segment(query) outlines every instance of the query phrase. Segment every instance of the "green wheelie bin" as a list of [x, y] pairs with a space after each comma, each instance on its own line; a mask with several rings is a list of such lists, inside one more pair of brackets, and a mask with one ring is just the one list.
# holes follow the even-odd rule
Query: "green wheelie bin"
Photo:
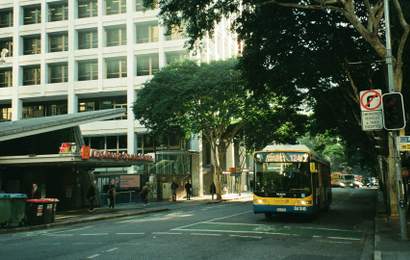
[[26, 220], [26, 203], [27, 195], [25, 194], [17, 193], [14, 193], [10, 194], [11, 215], [9, 223], [9, 226], [21, 226], [25, 224]]
[[11, 215], [11, 209], [10, 194], [4, 193], [0, 193], [0, 226], [2, 227], [4, 227], [8, 226]]

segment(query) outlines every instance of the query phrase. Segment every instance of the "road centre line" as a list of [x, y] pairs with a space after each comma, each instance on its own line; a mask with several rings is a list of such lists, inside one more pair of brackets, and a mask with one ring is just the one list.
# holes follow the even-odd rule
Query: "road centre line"
[[73, 234], [60, 234], [51, 233], [47, 234], [43, 234], [44, 236], [55, 237], [67, 237], [75, 235]]
[[180, 235], [183, 233], [173, 232], [154, 232], [151, 234], [158, 235], [164, 234], [167, 235]]
[[334, 239], [345, 240], [360, 241], [362, 239], [357, 238], [347, 237], [327, 237], [330, 239]]
[[260, 236], [255, 236], [241, 235], [232, 235], [232, 234], [228, 236], [233, 237], [249, 238], [262, 239], [262, 237]]
[[128, 232], [129, 233], [126, 232], [124, 233], [116, 233], [116, 235], [143, 235], [146, 233], [142, 232], [134, 232], [136, 233]]
[[108, 233], [93, 233], [89, 234], [79, 234], [82, 236], [99, 236], [108, 235]]
[[221, 234], [217, 234], [207, 233], [192, 233], [189, 235], [193, 235], [196, 236], [194, 235], [201, 236], [223, 236]]
[[93, 255], [86, 258], [89, 259], [90, 259], [100, 256], [100, 254], [95, 254]]
[[112, 248], [104, 251], [105, 252], [112, 252], [116, 250], [118, 250], [118, 248]]

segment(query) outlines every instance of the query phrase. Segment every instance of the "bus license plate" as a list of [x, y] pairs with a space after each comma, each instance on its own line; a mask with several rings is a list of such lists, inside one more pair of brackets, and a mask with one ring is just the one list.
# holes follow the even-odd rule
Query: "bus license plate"
[[286, 212], [286, 208], [277, 208], [276, 211], [279, 212]]

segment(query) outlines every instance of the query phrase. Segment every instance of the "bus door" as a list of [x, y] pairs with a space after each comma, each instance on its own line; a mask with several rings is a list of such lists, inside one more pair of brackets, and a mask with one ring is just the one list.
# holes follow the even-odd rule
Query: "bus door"
[[314, 161], [311, 161], [310, 164], [310, 170], [312, 178], [312, 192], [313, 196], [314, 206], [319, 208], [320, 206], [320, 196], [321, 196], [319, 179], [319, 174], [318, 170], [317, 165]]

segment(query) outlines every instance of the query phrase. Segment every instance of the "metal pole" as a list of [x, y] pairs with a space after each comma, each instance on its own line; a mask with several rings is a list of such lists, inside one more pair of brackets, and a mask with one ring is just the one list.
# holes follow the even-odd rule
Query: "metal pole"
[[[401, 207], [401, 198], [402, 194], [401, 187], [401, 162], [400, 153], [397, 146], [397, 131], [392, 131], [391, 136], [393, 144], [393, 154], [389, 155], [393, 158], [395, 166], [396, 181], [395, 181], [397, 192], [397, 203], [400, 221], [401, 239], [403, 240], [407, 240], [407, 231], [406, 214], [405, 209]], [[392, 56], [391, 43], [390, 29], [389, 10], [389, 0], [384, 0], [384, 11], [385, 25], [386, 35], [385, 33], [386, 41], [386, 63], [388, 71], [388, 82], [389, 92], [395, 92], [395, 88], [394, 84]]]

